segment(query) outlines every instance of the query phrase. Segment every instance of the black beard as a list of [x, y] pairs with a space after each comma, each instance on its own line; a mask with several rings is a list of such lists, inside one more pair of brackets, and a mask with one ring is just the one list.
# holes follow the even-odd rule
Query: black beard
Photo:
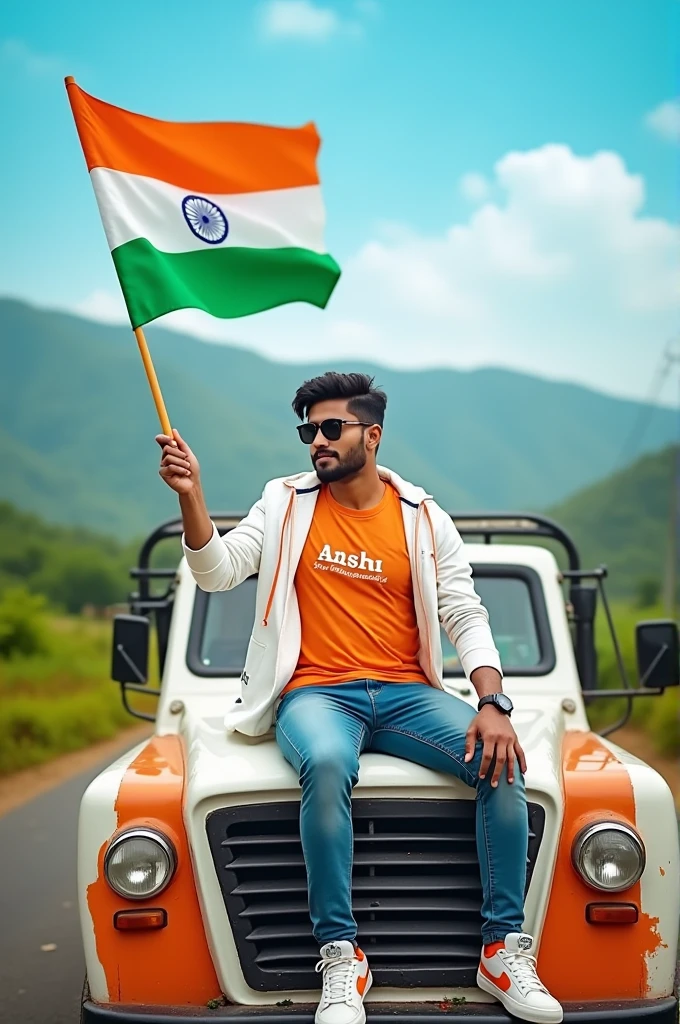
[[315, 470], [320, 481], [324, 484], [338, 482], [361, 471], [366, 464], [366, 451], [363, 444], [359, 444], [346, 455], [342, 460], [338, 459], [335, 465], [327, 468], [321, 468], [315, 462]]

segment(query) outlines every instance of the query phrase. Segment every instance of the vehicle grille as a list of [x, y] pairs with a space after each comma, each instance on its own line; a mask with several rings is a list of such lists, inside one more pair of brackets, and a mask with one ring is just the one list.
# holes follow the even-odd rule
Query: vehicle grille
[[[481, 886], [475, 839], [475, 802], [470, 800], [357, 800], [353, 802], [355, 850], [352, 890], [359, 945], [368, 954], [376, 985], [402, 987], [474, 986], [481, 942]], [[319, 954], [308, 915], [307, 884], [298, 826], [299, 801], [218, 809], [207, 818], [207, 835], [245, 979], [252, 989], [267, 991], [318, 989], [320, 980], [313, 970]], [[528, 888], [544, 828], [544, 811], [538, 804], [528, 804], [530, 832], [527, 878]]]

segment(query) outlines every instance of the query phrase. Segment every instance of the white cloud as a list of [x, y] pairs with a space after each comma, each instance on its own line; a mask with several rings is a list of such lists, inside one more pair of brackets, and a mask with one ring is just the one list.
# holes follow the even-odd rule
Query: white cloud
[[294, 39], [312, 42], [324, 42], [334, 36], [341, 36], [359, 38], [364, 35], [364, 22], [370, 20], [375, 21], [382, 13], [381, 5], [375, 0], [355, 0], [354, 7], [357, 17], [343, 17], [332, 7], [319, 5], [312, 0], [269, 0], [260, 7], [260, 27], [264, 36], [271, 39]]
[[318, 6], [310, 0], [271, 0], [262, 7], [262, 30], [267, 37], [277, 39], [297, 39], [309, 41], [326, 41], [332, 36], [349, 29], [355, 31], [359, 28], [358, 23], [342, 20], [333, 8]]
[[443, 365], [469, 367], [492, 364], [586, 383], [604, 390], [633, 395], [645, 394], [658, 353], [668, 337], [676, 333], [680, 306], [680, 231], [666, 220], [644, 216], [644, 179], [629, 172], [620, 156], [608, 151], [580, 157], [565, 145], [547, 145], [528, 152], [510, 152], [496, 163], [491, 183], [498, 202], [485, 201], [463, 222], [452, 224], [434, 235], [423, 235], [406, 225], [389, 224], [343, 263], [343, 274], [325, 313], [305, 306], [292, 306], [221, 326], [198, 314], [185, 314], [183, 328], [235, 340], [276, 358], [299, 360], [322, 357], [329, 365], [339, 357], [368, 359], [396, 366]]
[[464, 198], [472, 202], [480, 202], [487, 198], [489, 191], [489, 186], [488, 182], [484, 176], [480, 174], [471, 172], [462, 176], [460, 183], [460, 191]]
[[664, 101], [646, 115], [645, 120], [647, 126], [667, 141], [680, 143], [680, 98]]
[[[403, 367], [500, 365], [553, 378], [576, 380], [610, 392], [644, 397], [663, 344], [677, 332], [680, 303], [680, 230], [668, 221], [644, 215], [645, 189], [642, 177], [630, 173], [619, 155], [608, 151], [580, 157], [565, 145], [548, 145], [527, 152], [510, 152], [497, 162], [489, 181], [497, 200], [482, 202], [466, 219], [426, 236], [407, 225], [387, 221], [352, 256], [341, 261], [343, 272], [327, 310], [296, 304], [238, 320], [221, 321], [190, 309], [162, 318], [163, 326], [250, 347], [274, 359], [324, 362], [329, 368], [340, 358], [354, 358]], [[79, 305], [79, 311], [111, 317], [114, 311], [108, 297], [97, 292]]]
[[114, 294], [103, 289], [97, 289], [75, 304], [72, 311], [79, 315], [94, 320], [112, 324], [129, 322], [124, 301], [120, 292]]
[[381, 6], [378, 2], [378, 0], [355, 0], [355, 9], [361, 14], [371, 18], [375, 18], [380, 16], [382, 12]]
[[[645, 308], [663, 313], [680, 307], [680, 294], [676, 279], [680, 241], [678, 230], [665, 220], [641, 217], [645, 186], [640, 176], [630, 175], [616, 153], [599, 153], [591, 157], [578, 157], [566, 146], [550, 145], [527, 153], [509, 153], [495, 165], [496, 181], [506, 195], [505, 204], [486, 203], [472, 215], [466, 224], [455, 224], [437, 238], [406, 237], [400, 242], [369, 242], [353, 261], [362, 274], [391, 292], [394, 305], [415, 308], [423, 318], [439, 317], [444, 311], [455, 316], [477, 309], [486, 320], [503, 307], [505, 293], [512, 304], [521, 288], [531, 302], [539, 302], [549, 293], [554, 300], [578, 290], [582, 299], [595, 300], [603, 310], [612, 302], [611, 312]], [[457, 294], [464, 296], [466, 302], [450, 301]], [[596, 284], [601, 292], [593, 296]]]
[[18, 67], [25, 73], [33, 77], [53, 76], [63, 72], [63, 60], [59, 57], [42, 54], [32, 50], [21, 40], [9, 38], [0, 41], [0, 60], [6, 64]]

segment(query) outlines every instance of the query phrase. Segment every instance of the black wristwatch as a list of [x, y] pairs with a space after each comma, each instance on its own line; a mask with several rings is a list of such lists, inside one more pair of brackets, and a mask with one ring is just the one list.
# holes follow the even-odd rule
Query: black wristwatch
[[486, 704], [493, 704], [496, 709], [503, 714], [510, 716], [514, 706], [510, 698], [505, 693], [494, 693], [483, 697], [479, 700], [478, 707], [479, 712]]

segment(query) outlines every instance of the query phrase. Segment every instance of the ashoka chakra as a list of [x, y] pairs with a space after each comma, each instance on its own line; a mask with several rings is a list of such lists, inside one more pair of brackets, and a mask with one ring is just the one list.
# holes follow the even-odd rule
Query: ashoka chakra
[[203, 197], [194, 195], [188, 195], [182, 201], [182, 211], [189, 228], [196, 237], [209, 244], [220, 244], [227, 236], [229, 228], [226, 217], [221, 209], [212, 201]]

